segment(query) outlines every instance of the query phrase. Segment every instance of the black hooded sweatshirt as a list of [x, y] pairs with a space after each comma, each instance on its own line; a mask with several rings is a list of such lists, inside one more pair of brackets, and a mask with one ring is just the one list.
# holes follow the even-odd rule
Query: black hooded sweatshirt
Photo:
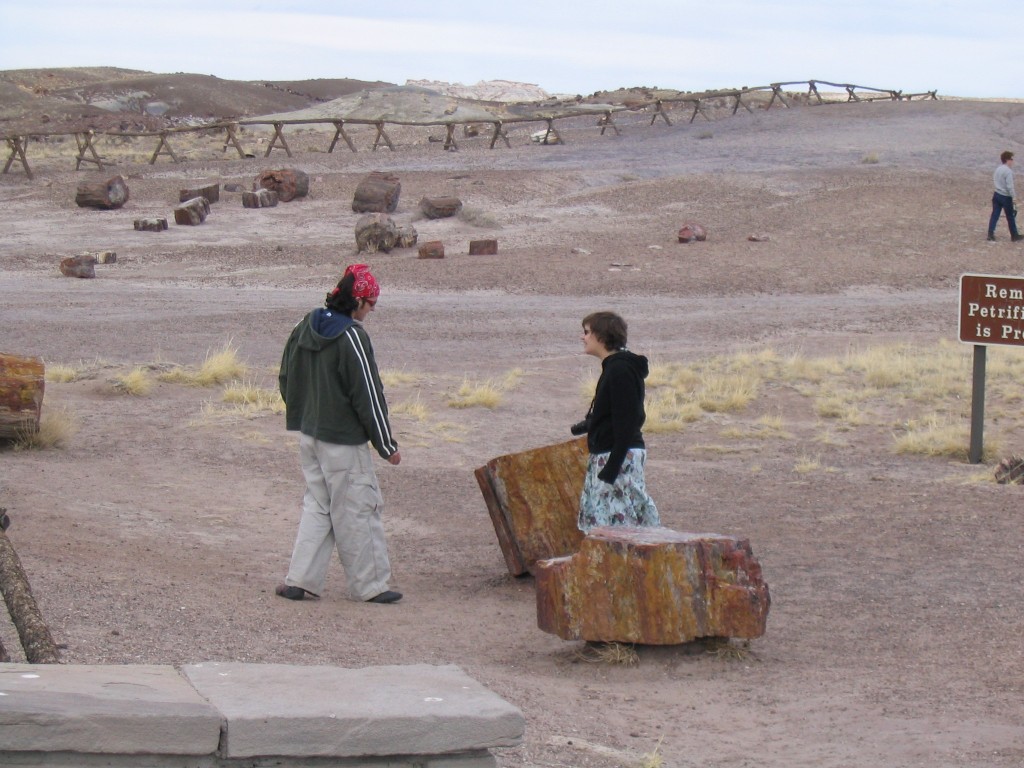
[[611, 354], [602, 361], [602, 372], [596, 386], [594, 399], [589, 412], [588, 449], [590, 453], [610, 453], [608, 461], [597, 477], [609, 484], [614, 482], [619, 473], [627, 451], [631, 448], [645, 448], [642, 431], [645, 420], [644, 400], [645, 396], [645, 380], [649, 371], [648, 359], [644, 356], [635, 354], [623, 348]]

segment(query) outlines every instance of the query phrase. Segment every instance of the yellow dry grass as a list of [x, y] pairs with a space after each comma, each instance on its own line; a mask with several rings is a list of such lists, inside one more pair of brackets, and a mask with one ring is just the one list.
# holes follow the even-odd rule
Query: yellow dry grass
[[113, 385], [115, 390], [119, 393], [135, 397], [143, 397], [151, 393], [154, 384], [153, 380], [146, 369], [142, 367], [135, 367], [129, 372], [115, 376]]
[[39, 420], [39, 428], [27, 427], [19, 430], [13, 444], [14, 450], [42, 450], [52, 448], [65, 448], [77, 432], [79, 428], [78, 420], [71, 412], [64, 408], [44, 409]]
[[180, 367], [176, 367], [157, 376], [162, 381], [192, 386], [207, 387], [242, 379], [248, 374], [248, 367], [238, 359], [238, 351], [229, 340], [221, 350], [214, 352], [208, 352], [204, 361], [197, 370]]
[[276, 388], [265, 388], [252, 381], [234, 382], [225, 387], [222, 396], [222, 401], [234, 406], [244, 412], [254, 414], [261, 412], [277, 414], [283, 413], [285, 409], [280, 393]]
[[494, 378], [483, 380], [476, 380], [466, 377], [448, 400], [448, 406], [454, 408], [463, 408], [482, 407], [490, 409], [496, 408], [503, 400], [504, 393], [516, 389], [523, 377], [523, 371], [517, 368], [511, 370], [499, 378]]

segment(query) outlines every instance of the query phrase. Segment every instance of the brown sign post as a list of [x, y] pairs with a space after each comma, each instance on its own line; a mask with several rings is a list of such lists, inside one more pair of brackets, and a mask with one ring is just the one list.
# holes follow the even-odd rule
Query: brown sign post
[[974, 345], [971, 430], [969, 461], [974, 464], [981, 462], [983, 451], [983, 434], [986, 354], [988, 345], [1024, 346], [1024, 277], [974, 274], [963, 274], [960, 280], [959, 341]]

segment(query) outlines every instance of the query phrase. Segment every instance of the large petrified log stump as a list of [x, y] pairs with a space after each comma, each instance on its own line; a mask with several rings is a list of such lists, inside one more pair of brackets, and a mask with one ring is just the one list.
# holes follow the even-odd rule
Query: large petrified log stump
[[371, 173], [360, 182], [355, 191], [352, 204], [352, 211], [358, 213], [391, 213], [396, 210], [401, 192], [401, 185], [397, 176], [390, 173], [376, 171]]
[[399, 230], [392, 218], [384, 213], [370, 213], [360, 217], [355, 226], [354, 232], [358, 251], [372, 253], [379, 251], [390, 252], [399, 239]]
[[41, 358], [17, 356], [0, 352], [0, 440], [11, 440], [26, 432], [33, 433], [38, 432], [45, 386], [45, 373], [44, 364]]
[[206, 198], [208, 202], [212, 204], [219, 201], [220, 187], [220, 183], [216, 183], [200, 187], [188, 189], [183, 189], [179, 190], [179, 202], [185, 202], [196, 197], [202, 197]]
[[309, 177], [305, 172], [297, 169], [285, 168], [286, 169], [267, 170], [260, 173], [255, 180], [254, 189], [262, 188], [275, 191], [280, 202], [288, 202], [300, 197], [308, 196], [309, 189]]
[[770, 603], [769, 590], [747, 540], [722, 535], [682, 533], [659, 527], [618, 527], [593, 528], [573, 556], [539, 561], [535, 568], [538, 627], [567, 640], [634, 643], [658, 645], [679, 644], [706, 637], [756, 638], [764, 635]]
[[129, 198], [129, 190], [123, 178], [119, 175], [100, 182], [83, 182], [78, 185], [75, 203], [80, 207], [90, 207], [104, 209], [116, 209], [122, 207]]
[[420, 200], [420, 210], [427, 218], [432, 219], [451, 217], [457, 215], [462, 208], [462, 201], [456, 197], [445, 196], [447, 197], [425, 197]]
[[174, 219], [176, 224], [194, 226], [204, 223], [211, 210], [209, 201], [205, 197], [199, 196], [186, 201], [174, 209]]
[[532, 570], [538, 560], [563, 556], [575, 552], [584, 536], [576, 524], [587, 461], [586, 438], [578, 438], [567, 442], [492, 459], [474, 472], [489, 511], [509, 572], [516, 577]]

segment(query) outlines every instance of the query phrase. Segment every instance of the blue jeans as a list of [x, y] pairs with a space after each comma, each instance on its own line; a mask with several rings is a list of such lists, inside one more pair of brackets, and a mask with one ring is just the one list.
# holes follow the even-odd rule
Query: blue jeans
[[1001, 212], [1005, 212], [1011, 237], [1015, 238], [1019, 236], [1016, 224], [1014, 207], [1012, 198], [995, 192], [992, 199], [993, 206], [988, 229], [989, 236], [994, 236], [996, 226]]

